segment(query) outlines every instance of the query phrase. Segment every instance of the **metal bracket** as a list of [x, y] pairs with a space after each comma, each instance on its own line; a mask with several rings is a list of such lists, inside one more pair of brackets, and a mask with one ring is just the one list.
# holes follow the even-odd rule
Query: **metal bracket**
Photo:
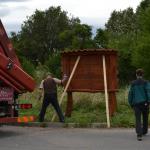
[[10, 58], [9, 61], [6, 67], [8, 69], [6, 70], [11, 70], [13, 67], [13, 62]]

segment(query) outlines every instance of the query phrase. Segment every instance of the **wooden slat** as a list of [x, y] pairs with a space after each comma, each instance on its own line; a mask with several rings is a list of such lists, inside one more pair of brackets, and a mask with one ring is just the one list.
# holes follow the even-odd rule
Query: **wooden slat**
[[[78, 64], [80, 60], [80, 56], [78, 56], [74, 65], [73, 69], [71, 73], [68, 81], [65, 87], [64, 91], [61, 96], [59, 103], [60, 106], [61, 104], [63, 99], [68, 88], [71, 81], [76, 70]], [[54, 121], [56, 114], [54, 114], [52, 118], [52, 121]]]
[[107, 82], [106, 69], [106, 62], [104, 54], [102, 57], [103, 65], [103, 69], [104, 79], [104, 83], [105, 95], [106, 109], [106, 113], [107, 123], [107, 127], [110, 128], [110, 122], [109, 109], [108, 95]]

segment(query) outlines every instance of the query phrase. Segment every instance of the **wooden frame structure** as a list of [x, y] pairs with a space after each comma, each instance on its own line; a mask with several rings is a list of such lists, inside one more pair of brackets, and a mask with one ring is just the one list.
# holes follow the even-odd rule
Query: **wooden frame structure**
[[112, 116], [116, 110], [117, 103], [116, 102], [116, 92], [118, 87], [117, 84], [117, 51], [110, 49], [86, 49], [84, 50], [79, 50], [68, 52], [63, 52], [62, 55], [62, 61], [61, 59], [62, 67], [62, 74], [67, 74], [65, 75], [70, 76], [71, 73], [74, 65], [78, 56], [80, 56], [80, 61], [78, 65], [70, 83], [67, 89], [67, 93], [68, 97], [67, 99], [66, 116], [71, 116], [71, 114], [73, 106], [73, 101], [72, 92], [105, 92], [105, 96], [108, 100], [108, 110], [110, 115]]

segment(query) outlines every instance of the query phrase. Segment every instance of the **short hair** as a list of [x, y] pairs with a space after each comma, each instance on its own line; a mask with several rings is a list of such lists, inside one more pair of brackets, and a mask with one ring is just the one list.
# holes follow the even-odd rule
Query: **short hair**
[[47, 74], [45, 75], [49, 76], [53, 76], [51, 72], [47, 72]]
[[140, 68], [136, 70], [136, 75], [139, 76], [143, 76], [144, 74], [144, 70]]

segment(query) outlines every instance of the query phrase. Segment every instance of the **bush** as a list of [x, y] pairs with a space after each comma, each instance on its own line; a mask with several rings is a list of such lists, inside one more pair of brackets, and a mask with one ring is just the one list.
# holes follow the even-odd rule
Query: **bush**
[[20, 62], [21, 60], [21, 65], [25, 72], [27, 72], [29, 75], [34, 76], [35, 74], [35, 68], [33, 64], [26, 58], [25, 57], [21, 57]]
[[36, 68], [35, 73], [35, 78], [37, 82], [38, 83], [40, 83], [46, 76], [47, 71], [48, 73], [48, 67], [44, 65], [43, 66], [40, 62]]
[[55, 76], [59, 78], [61, 77], [61, 60], [60, 53], [56, 53], [51, 56], [49, 58], [46, 62], [45, 60], [45, 64], [48, 68], [49, 73], [50, 72]]

